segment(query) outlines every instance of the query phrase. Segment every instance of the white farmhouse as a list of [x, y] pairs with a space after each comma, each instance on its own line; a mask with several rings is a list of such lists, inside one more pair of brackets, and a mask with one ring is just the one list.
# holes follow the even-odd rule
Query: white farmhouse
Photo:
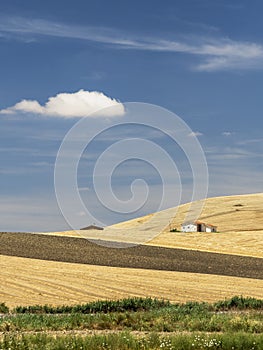
[[217, 231], [217, 227], [213, 225], [204, 223], [205, 222], [198, 221], [194, 221], [196, 222], [187, 222], [182, 224], [181, 227], [181, 231], [184, 232], [215, 232]]

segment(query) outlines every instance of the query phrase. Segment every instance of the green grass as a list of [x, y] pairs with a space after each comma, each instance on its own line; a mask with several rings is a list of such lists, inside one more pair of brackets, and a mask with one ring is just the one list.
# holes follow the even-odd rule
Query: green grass
[[176, 331], [203, 332], [233, 332], [242, 331], [248, 333], [259, 333], [263, 332], [263, 323], [261, 311], [240, 312], [234, 312], [220, 313], [208, 311], [202, 313], [194, 311], [190, 313], [186, 313], [178, 312], [176, 308], [170, 308], [151, 311], [127, 312], [123, 313], [117, 312], [105, 314], [85, 314], [39, 315], [35, 314], [9, 315], [4, 318], [0, 319], [0, 331], [4, 332], [9, 331], [33, 331], [66, 330], [83, 330], [87, 329], [96, 330], [118, 330], [141, 331], [170, 332]]
[[0, 319], [0, 331], [39, 331], [62, 330], [81, 330], [85, 329], [98, 330], [115, 330], [169, 332], [177, 331], [200, 332], [233, 332], [242, 331], [248, 333], [259, 333], [263, 332], [262, 304], [260, 300], [252, 299], [247, 299], [240, 297], [235, 297], [230, 300], [213, 304], [193, 302], [189, 302], [184, 304], [172, 304], [167, 301], [145, 298], [147, 299], [138, 298], [115, 301], [104, 301], [82, 305], [72, 306], [65, 306], [57, 308], [46, 306], [18, 307], [4, 317]]
[[[82, 305], [57, 307], [43, 306], [18, 307], [10, 311], [4, 304], [0, 304], [5, 315], [0, 318], [0, 332], [4, 332], [0, 339], [0, 350], [7, 349], [39, 349], [136, 349], [235, 349], [249, 349], [254, 350], [263, 349], [263, 301], [252, 298], [237, 297], [211, 304], [202, 302], [190, 302], [183, 304], [172, 304], [168, 301], [146, 298], [134, 298], [115, 301], [100, 301]], [[71, 334], [63, 335], [66, 331], [83, 331], [83, 336]], [[91, 336], [84, 335], [87, 330], [101, 331], [101, 333]], [[51, 336], [54, 331], [62, 332], [55, 336]], [[114, 332], [109, 334], [107, 331]]]
[[263, 335], [255, 336], [238, 333], [233, 334], [213, 335], [201, 334], [162, 336], [154, 333], [144, 336], [136, 336], [129, 333], [121, 333], [119, 334], [100, 335], [88, 336], [58, 336], [55, 338], [47, 334], [25, 335], [5, 335], [0, 342], [0, 349], [5, 350], [13, 349], [20, 350], [29, 350], [33, 349], [40, 350], [44, 349], [55, 350], [64, 349], [85, 350], [83, 349], [92, 350], [103, 349], [120, 350], [135, 349], [133, 350], [145, 349], [143, 350], [158, 349], [174, 350], [207, 349], [244, 350], [256, 350], [263, 349]]

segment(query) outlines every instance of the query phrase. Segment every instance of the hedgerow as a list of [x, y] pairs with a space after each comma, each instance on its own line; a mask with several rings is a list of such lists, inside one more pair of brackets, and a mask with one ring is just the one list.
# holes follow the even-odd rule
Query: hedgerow
[[16, 313], [44, 314], [60, 314], [77, 313], [90, 314], [101, 313], [120, 312], [124, 312], [128, 311], [132, 312], [141, 311], [147, 311], [164, 307], [168, 307], [172, 304], [168, 301], [150, 298], [128, 298], [120, 300], [111, 300], [99, 301], [91, 302], [86, 304], [69, 306], [65, 305], [56, 307], [47, 305], [21, 306], [16, 307], [13, 311]]

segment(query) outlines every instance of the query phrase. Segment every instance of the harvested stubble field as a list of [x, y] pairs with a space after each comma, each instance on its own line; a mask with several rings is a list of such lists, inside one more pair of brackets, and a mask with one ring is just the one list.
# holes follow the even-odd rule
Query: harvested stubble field
[[193, 300], [213, 301], [237, 295], [251, 296], [261, 298], [263, 287], [263, 259], [195, 251], [148, 246], [140, 246], [121, 249], [103, 247], [79, 238], [50, 236], [21, 233], [1, 233], [0, 259], [1, 273], [0, 282], [1, 286], [0, 299], [11, 306], [41, 303], [55, 304], [76, 303], [100, 299], [117, 299], [130, 296], [149, 296], [169, 299], [175, 302]]
[[[39, 303], [58, 304], [85, 302], [100, 299], [116, 299], [132, 296], [148, 296], [166, 298], [178, 303], [193, 300], [213, 301], [237, 295], [251, 296], [262, 298], [263, 283], [262, 234], [262, 206], [263, 194], [256, 195], [223, 197], [208, 199], [204, 208], [201, 219], [218, 226], [220, 232], [212, 234], [197, 233], [193, 234], [171, 233], [168, 228], [177, 226], [183, 221], [188, 205], [180, 206], [175, 217], [173, 209], [157, 213], [154, 221], [156, 233], [158, 229], [158, 222], [167, 222], [166, 229], [146, 245], [142, 245], [123, 249], [109, 248], [95, 244], [78, 236], [75, 232], [67, 232], [44, 234], [14, 233], [0, 233], [0, 266], [1, 270], [0, 281], [0, 300], [12, 306], [20, 304], [26, 305]], [[116, 225], [125, 233], [127, 229], [143, 232], [143, 227], [153, 226], [149, 216]], [[232, 232], [227, 232], [228, 227]]]
[[66, 262], [88, 264], [103, 266], [123, 267], [185, 272], [209, 274], [263, 279], [263, 259], [250, 257], [204, 252], [189, 250], [167, 248], [144, 245], [119, 249], [105, 247], [81, 238], [51, 236], [26, 233], [0, 233], [0, 242], [1, 240], [0, 254], [4, 255], [17, 256], [30, 258]]
[[205, 200], [203, 209], [199, 219], [204, 222], [213, 224], [218, 227], [218, 233], [194, 233], [170, 232], [171, 227], [180, 230], [181, 226], [185, 219], [190, 207], [189, 203], [182, 205], [177, 208], [171, 208], [160, 212], [113, 225], [108, 227], [103, 231], [80, 231], [50, 232], [49, 235], [68, 236], [78, 237], [83, 236], [92, 239], [103, 239], [127, 242], [132, 241], [133, 237], [139, 241], [146, 242], [150, 245], [222, 253], [258, 257], [263, 258], [263, 193], [257, 194], [241, 195], [210, 198]]
[[168, 299], [172, 302], [185, 302], [190, 300], [213, 302], [237, 295], [250, 296], [262, 299], [263, 280], [215, 275], [210, 274], [188, 273], [172, 271], [163, 271], [129, 268], [124, 268], [67, 263], [32, 259], [0, 255], [0, 266], [1, 270], [0, 279], [0, 300], [5, 302], [10, 308], [19, 305], [51, 304], [56, 305], [83, 303], [100, 299], [117, 299], [131, 297], [151, 297]]
[[189, 204], [181, 205], [176, 213], [162, 233], [149, 243], [158, 246], [174, 247], [224, 253], [259, 257], [263, 258], [263, 193], [229, 196], [209, 198], [205, 201], [203, 210], [198, 220], [218, 226], [218, 234], [200, 233], [194, 233], [190, 234], [184, 233], [171, 233], [169, 228], [178, 228], [179, 230], [189, 208]]

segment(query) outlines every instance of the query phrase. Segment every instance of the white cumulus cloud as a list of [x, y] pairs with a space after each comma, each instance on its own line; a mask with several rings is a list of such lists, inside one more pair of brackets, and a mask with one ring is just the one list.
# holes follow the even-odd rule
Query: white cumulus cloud
[[94, 116], [102, 116], [106, 117], [117, 116], [122, 116], [125, 112], [124, 106], [118, 101], [105, 95], [101, 92], [95, 91], [78, 90], [80, 91], [73, 93], [60, 93], [53, 97], [50, 97], [46, 103], [42, 106], [37, 100], [23, 100], [8, 108], [0, 110], [0, 114], [28, 113], [67, 118]]

